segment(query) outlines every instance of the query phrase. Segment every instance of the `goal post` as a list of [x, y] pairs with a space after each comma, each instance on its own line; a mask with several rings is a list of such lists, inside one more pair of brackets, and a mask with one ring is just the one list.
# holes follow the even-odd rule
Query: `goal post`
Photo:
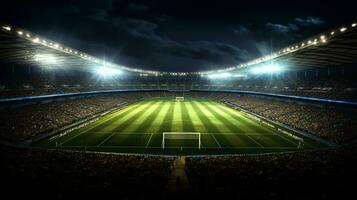
[[184, 101], [184, 97], [176, 97], [175, 100], [178, 101]]
[[198, 140], [198, 149], [201, 149], [201, 134], [197, 132], [163, 132], [162, 143], [162, 149], [165, 149], [165, 140], [169, 140], [167, 139], [173, 140], [177, 139], [184, 140]]

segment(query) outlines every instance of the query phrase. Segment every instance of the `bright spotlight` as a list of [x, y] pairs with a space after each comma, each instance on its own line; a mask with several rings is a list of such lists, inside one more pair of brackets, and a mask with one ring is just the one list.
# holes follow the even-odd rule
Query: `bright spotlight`
[[278, 73], [282, 71], [283, 70], [282, 66], [275, 64], [267, 64], [269, 65], [265, 65], [257, 67], [251, 69], [251, 72], [254, 74], [269, 74]]
[[227, 73], [221, 73], [219, 74], [212, 74], [208, 75], [207, 74], [208, 78], [213, 79], [223, 78], [227, 78], [231, 76], [231, 74]]
[[101, 67], [97, 69], [96, 70], [96, 74], [97, 74], [102, 77], [104, 78], [107, 77], [113, 77], [118, 75], [121, 74], [121, 71], [117, 69], [106, 67]]
[[226, 80], [230, 78], [243, 78], [247, 76], [246, 74], [242, 74], [228, 73], [220, 73], [216, 74], [212, 74], [206, 75], [209, 79], [217, 79]]
[[58, 59], [53, 55], [49, 54], [35, 54], [37, 55], [33, 55], [35, 56], [33, 57], [36, 62], [39, 62], [43, 64], [56, 64], [58, 63]]
[[9, 26], [3, 26], [2, 28], [8, 31], [11, 31], [11, 27]]

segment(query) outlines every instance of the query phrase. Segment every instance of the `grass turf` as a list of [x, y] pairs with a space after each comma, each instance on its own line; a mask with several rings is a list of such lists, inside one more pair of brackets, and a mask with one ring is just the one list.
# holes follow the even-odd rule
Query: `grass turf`
[[[187, 100], [180, 102], [168, 99], [156, 99], [154, 100], [144, 100], [131, 105], [102, 117], [98, 120], [85, 126], [75, 130], [61, 137], [54, 139], [47, 138], [34, 143], [33, 146], [51, 148], [56, 148], [77, 150], [102, 151], [129, 153], [170, 154], [213, 154], [258, 153], [290, 151], [295, 151], [323, 147], [323, 145], [311, 139], [305, 138], [304, 149], [297, 149], [298, 141], [291, 137], [278, 132], [274, 129], [262, 124], [238, 111], [228, 107], [218, 102], [210, 100]], [[198, 140], [186, 140], [178, 139], [165, 141], [166, 147], [163, 151], [161, 147], [163, 132], [197, 132], [201, 133], [201, 137], [202, 149], [198, 150]]]

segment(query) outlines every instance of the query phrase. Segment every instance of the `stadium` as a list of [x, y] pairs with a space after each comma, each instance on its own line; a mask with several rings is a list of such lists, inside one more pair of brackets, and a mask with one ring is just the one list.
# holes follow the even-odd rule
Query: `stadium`
[[[357, 86], [356, 82], [357, 46], [357, 20], [351, 19], [345, 22], [291, 43], [281, 48], [276, 48], [265, 54], [232, 66], [216, 67], [199, 70], [167, 69], [126, 66], [110, 59], [101, 57], [22, 27], [8, 22], [0, 22], [0, 50], [1, 76], [0, 85], [1, 157], [2, 161], [1, 172], [6, 185], [3, 191], [20, 196], [52, 197], [56, 198], [117, 195], [122, 199], [151, 198], [190, 198], [231, 196], [240, 198], [291, 199], [311, 198], [322, 199], [351, 197], [356, 186], [357, 164]], [[133, 6], [133, 10], [146, 8]]]

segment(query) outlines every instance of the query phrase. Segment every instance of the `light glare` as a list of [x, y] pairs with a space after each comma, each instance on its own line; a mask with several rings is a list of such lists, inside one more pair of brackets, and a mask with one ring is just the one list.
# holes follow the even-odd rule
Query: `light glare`
[[58, 59], [53, 55], [49, 54], [37, 54], [34, 56], [34, 60], [42, 64], [56, 64], [58, 63]]
[[3, 26], [2, 28], [8, 31], [11, 31], [11, 27], [9, 26]]
[[275, 64], [267, 64], [269, 65], [265, 65], [257, 67], [251, 69], [251, 72], [254, 74], [269, 74], [278, 73], [282, 71], [283, 70], [282, 66]]
[[117, 69], [106, 67], [101, 67], [97, 69], [96, 70], [96, 74], [97, 74], [102, 77], [104, 78], [117, 76], [117, 75], [121, 74], [121, 71]]

